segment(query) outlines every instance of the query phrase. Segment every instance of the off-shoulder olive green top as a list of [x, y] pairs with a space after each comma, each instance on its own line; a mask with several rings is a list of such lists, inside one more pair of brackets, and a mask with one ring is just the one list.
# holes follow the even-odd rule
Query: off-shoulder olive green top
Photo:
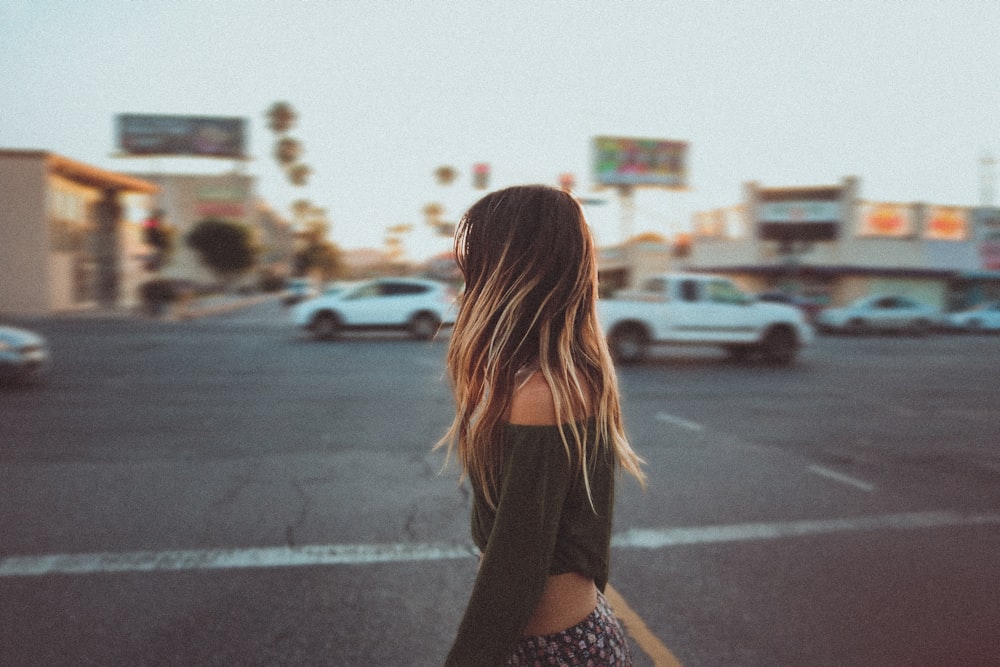
[[[481, 667], [505, 665], [542, 595], [548, 575], [576, 572], [592, 578], [602, 592], [608, 580], [611, 526], [614, 496], [614, 459], [604, 442], [590, 443], [596, 463], [590, 475], [592, 507], [576, 463], [568, 458], [557, 426], [506, 425], [504, 429], [504, 459], [498, 483], [499, 492], [496, 512], [492, 511], [475, 484], [471, 523], [472, 539], [483, 553], [474, 587], [446, 666]], [[592, 435], [596, 426], [591, 419], [587, 429]]]

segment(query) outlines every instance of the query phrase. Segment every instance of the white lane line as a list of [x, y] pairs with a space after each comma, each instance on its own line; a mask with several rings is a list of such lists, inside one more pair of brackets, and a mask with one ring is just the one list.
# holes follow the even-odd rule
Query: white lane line
[[11, 557], [0, 560], [0, 577], [21, 576], [36, 576], [50, 574], [74, 574], [169, 571], [213, 569], [267, 568], [284, 567], [334, 565], [355, 565], [415, 561], [433, 561], [474, 557], [470, 547], [442, 544], [399, 543], [395, 544], [352, 545], [309, 545], [294, 547], [124, 552], [119, 553], [61, 554], [37, 556]]
[[[61, 554], [0, 558], [0, 577], [37, 576], [56, 574], [76, 575], [102, 573], [286, 567], [334, 565], [364, 565], [380, 563], [451, 560], [474, 557], [469, 546], [440, 543], [399, 543], [367, 545], [311, 545], [296, 547], [123, 552], [119, 553]], [[885, 530], [906, 530], [985, 525], [1000, 525], [1000, 514], [965, 515], [953, 512], [939, 511], [869, 516], [852, 518], [656, 529], [632, 529], [613, 536], [612, 546], [625, 549], [657, 549], [677, 546], [787, 538], [845, 532]]]
[[705, 428], [700, 424], [686, 420], [664, 412], [660, 412], [655, 415], [655, 420], [666, 422], [672, 424], [694, 431], [701, 431]]
[[817, 475], [836, 481], [856, 487], [867, 492], [871, 492], [875, 489], [874, 485], [824, 467], [816, 465], [811, 465], [807, 467], [809, 471]]
[[613, 537], [612, 545], [619, 548], [656, 549], [679, 546], [726, 542], [735, 542], [787, 538], [845, 532], [884, 530], [904, 530], [983, 525], [1000, 525], [1000, 514], [962, 515], [954, 512], [940, 511], [835, 519], [764, 523], [754, 523], [655, 530], [643, 529], [632, 529]]

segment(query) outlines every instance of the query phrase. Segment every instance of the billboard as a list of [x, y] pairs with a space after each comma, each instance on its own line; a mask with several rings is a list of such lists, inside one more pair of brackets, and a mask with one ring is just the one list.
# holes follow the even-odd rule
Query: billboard
[[225, 117], [163, 115], [122, 114], [117, 117], [117, 145], [122, 154], [141, 156], [188, 156], [245, 159], [247, 133], [245, 118]]
[[913, 205], [865, 202], [859, 207], [858, 218], [858, 236], [872, 238], [908, 238], [913, 236], [915, 227]]
[[593, 179], [598, 186], [635, 186], [683, 189], [687, 187], [687, 142], [671, 140], [600, 136], [593, 138]]
[[968, 226], [966, 209], [957, 207], [928, 206], [924, 229], [924, 238], [938, 240], [963, 241], [968, 238]]
[[842, 188], [834, 186], [778, 189], [757, 189], [757, 225], [758, 235], [761, 240], [785, 242], [798, 241], [832, 241], [838, 239], [841, 220], [841, 207], [840, 203]]

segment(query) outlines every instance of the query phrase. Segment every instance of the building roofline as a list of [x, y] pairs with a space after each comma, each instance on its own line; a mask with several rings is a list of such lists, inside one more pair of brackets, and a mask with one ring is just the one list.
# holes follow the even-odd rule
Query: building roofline
[[103, 169], [45, 150], [19, 149], [0, 149], [0, 158], [32, 158], [44, 161], [48, 172], [85, 185], [101, 189], [112, 189], [132, 193], [153, 194], [160, 191], [160, 187], [154, 183], [128, 175]]

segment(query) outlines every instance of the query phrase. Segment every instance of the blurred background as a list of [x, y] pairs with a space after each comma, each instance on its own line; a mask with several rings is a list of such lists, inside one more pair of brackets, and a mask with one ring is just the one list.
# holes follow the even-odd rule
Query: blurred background
[[[0, 309], [43, 310], [93, 301], [131, 302], [149, 267], [169, 277], [206, 283], [214, 278], [185, 243], [186, 233], [207, 217], [251, 226], [260, 246], [249, 275], [319, 273], [320, 278], [390, 272], [426, 272], [428, 261], [448, 256], [451, 230], [463, 211], [487, 190], [530, 181], [566, 186], [581, 196], [600, 247], [610, 285], [634, 283], [648, 272], [638, 251], [625, 260], [617, 247], [630, 239], [644, 244], [657, 271], [675, 254], [692, 266], [727, 270], [756, 291], [780, 282], [764, 265], [813, 264], [823, 273], [801, 289], [835, 302], [858, 296], [858, 288], [839, 294], [836, 283], [849, 270], [897, 269], [963, 272], [997, 269], [997, 248], [979, 243], [998, 222], [976, 208], [995, 205], [1000, 92], [995, 84], [1000, 56], [991, 46], [1000, 8], [989, 2], [863, 3], [529, 2], [495, 6], [485, 3], [284, 3], [260, 2], [0, 3], [0, 93], [5, 101], [0, 137], [5, 174], [20, 151], [39, 151], [63, 157], [62, 184], [49, 199], [63, 253], [93, 220], [97, 189], [116, 192], [134, 240], [117, 239], [122, 287], [102, 287], [96, 260], [73, 259], [64, 270], [79, 295], [56, 304], [7, 299]], [[599, 171], [598, 137], [651, 140], [649, 160], [672, 156], [670, 178], [626, 182]], [[160, 247], [138, 232], [159, 209], [176, 242]], [[145, 181], [111, 186], [68, 173], [91, 167]], [[332, 258], [294, 261], [294, 254], [318, 240], [334, 244], [340, 266]], [[4, 226], [38, 225], [37, 216], [5, 214]], [[828, 222], [787, 233], [789, 224], [761, 233], [766, 223]], [[778, 210], [757, 205], [770, 200], [801, 204]], [[16, 260], [4, 256], [6, 274]]]

